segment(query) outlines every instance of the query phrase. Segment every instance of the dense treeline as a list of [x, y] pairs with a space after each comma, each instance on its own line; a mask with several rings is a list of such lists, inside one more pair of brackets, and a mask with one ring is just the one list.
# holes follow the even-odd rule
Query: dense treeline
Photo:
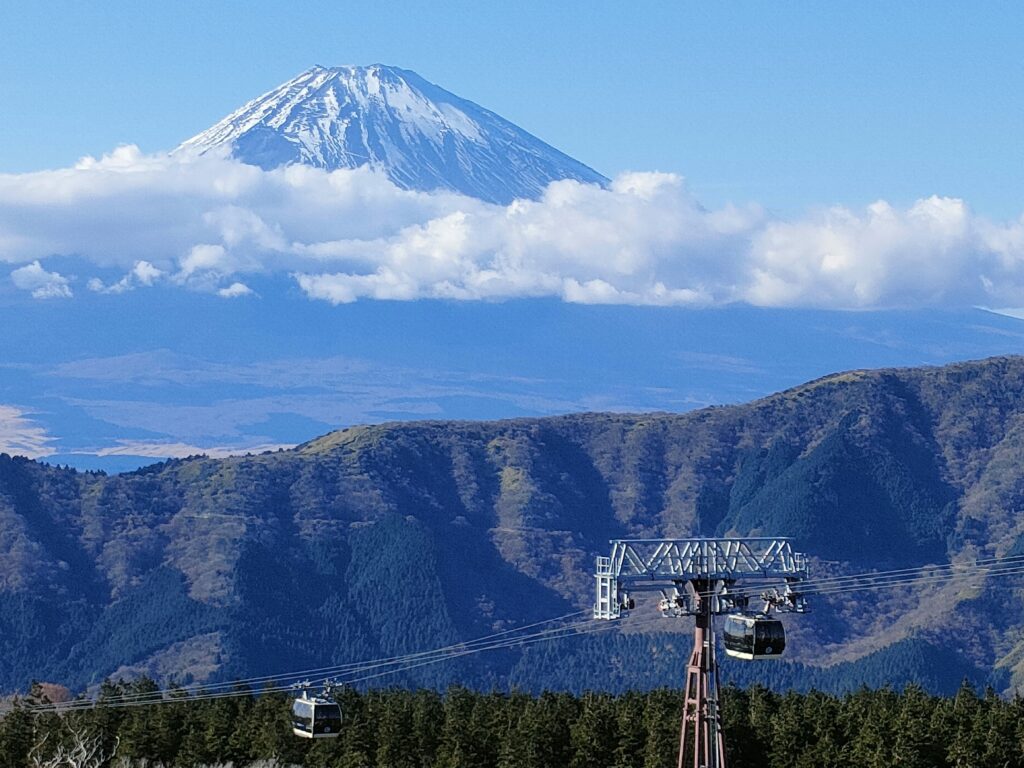
[[[101, 747], [95, 754], [139, 764], [178, 766], [232, 763], [237, 767], [264, 760], [327, 768], [667, 768], [675, 765], [681, 703], [681, 692], [664, 689], [618, 695], [547, 693], [534, 697], [520, 693], [481, 693], [454, 687], [442, 695], [430, 690], [345, 690], [339, 699], [345, 713], [341, 738], [313, 743], [291, 736], [287, 695], [268, 694], [125, 708], [103, 706], [63, 715], [31, 713], [22, 702], [0, 720], [0, 767], [13, 768], [43, 765], [67, 743], [84, 738]], [[979, 696], [967, 683], [952, 697], [933, 697], [913, 685], [901, 691], [862, 689], [839, 698], [818, 692], [777, 694], [763, 688], [727, 688], [723, 695], [723, 720], [731, 768], [827, 768], [1024, 766], [1024, 699], [1003, 700], [991, 692]], [[133, 693], [156, 690], [145, 680], [126, 689]], [[107, 685], [103, 693], [109, 697], [126, 692], [123, 687]]]

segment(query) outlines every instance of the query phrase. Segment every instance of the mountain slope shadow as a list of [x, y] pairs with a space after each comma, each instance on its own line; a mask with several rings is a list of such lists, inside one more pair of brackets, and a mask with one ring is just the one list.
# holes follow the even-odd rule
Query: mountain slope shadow
[[934, 460], [912, 443], [897, 421], [883, 418], [872, 442], [865, 446], [853, 429], [862, 414], [852, 411], [815, 447], [802, 456], [793, 445], [779, 444], [751, 454], [742, 462], [730, 499], [730, 509], [718, 532], [767, 533], [782, 532], [799, 540], [801, 547], [827, 559], [900, 564], [944, 561], [946, 557], [946, 539], [955, 511], [955, 494], [941, 479]]

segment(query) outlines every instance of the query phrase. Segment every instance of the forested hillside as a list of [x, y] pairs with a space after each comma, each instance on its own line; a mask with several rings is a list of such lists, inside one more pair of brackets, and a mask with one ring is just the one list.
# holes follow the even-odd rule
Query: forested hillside
[[[0, 463], [0, 689], [23, 689], [32, 679], [57, 681], [79, 690], [112, 675], [149, 674], [161, 680], [200, 681], [275, 673], [418, 651], [590, 608], [592, 562], [613, 537], [764, 534], [793, 536], [817, 575], [919, 565], [1024, 552], [1024, 358], [1000, 358], [939, 368], [850, 372], [825, 378], [752, 403], [679, 414], [586, 414], [496, 422], [420, 422], [351, 428], [326, 435], [289, 451], [219, 460], [195, 457], [116, 476], [79, 472], [3, 455]], [[816, 600], [813, 613], [789, 623], [794, 660], [827, 671], [763, 664], [756, 673], [783, 687], [833, 675], [836, 689], [887, 679], [872, 668], [947, 691], [965, 675], [1006, 688], [1024, 677], [1024, 603], [1013, 579], [970, 588], [950, 583]], [[488, 654], [406, 673], [392, 682], [442, 686], [456, 680], [484, 687], [513, 682], [529, 689], [666, 685], [685, 654], [684, 623], [664, 620], [578, 640]]]

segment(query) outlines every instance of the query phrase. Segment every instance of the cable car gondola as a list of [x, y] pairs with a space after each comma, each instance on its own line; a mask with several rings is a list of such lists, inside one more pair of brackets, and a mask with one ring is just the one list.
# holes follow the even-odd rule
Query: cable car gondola
[[725, 652], [729, 656], [745, 660], [753, 660], [777, 658], [783, 655], [786, 643], [784, 626], [780, 620], [764, 615], [732, 614], [727, 617], [724, 627], [723, 634]]
[[335, 738], [340, 735], [342, 716], [340, 705], [332, 699], [314, 696], [310, 696], [304, 691], [301, 696], [293, 701], [292, 714], [293, 734], [302, 738], [320, 739]]

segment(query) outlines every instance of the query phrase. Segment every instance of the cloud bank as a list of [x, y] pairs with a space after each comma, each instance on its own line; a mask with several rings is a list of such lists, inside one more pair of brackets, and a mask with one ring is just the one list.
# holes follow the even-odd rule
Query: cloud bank
[[296, 447], [291, 443], [264, 443], [243, 448], [227, 446], [204, 447], [182, 442], [160, 441], [118, 440], [116, 446], [97, 449], [94, 455], [102, 457], [121, 456], [144, 457], [156, 459], [181, 458], [202, 455], [212, 458], [224, 458], [249, 454], [258, 454], [270, 451], [286, 450]]
[[56, 272], [50, 272], [44, 269], [39, 261], [35, 260], [31, 263], [13, 270], [10, 274], [11, 281], [18, 289], [30, 292], [33, 297], [38, 299], [71, 298], [73, 293], [70, 287], [68, 278]]
[[12, 406], [0, 404], [0, 453], [25, 456], [32, 458], [44, 457], [53, 453], [56, 440], [45, 428], [37, 423], [22, 409]]
[[740, 302], [769, 307], [869, 308], [939, 306], [1024, 306], [1024, 219], [999, 223], [974, 214], [962, 200], [932, 196], [900, 209], [881, 200], [861, 210], [827, 207], [791, 221], [773, 217], [756, 205], [709, 210], [694, 199], [678, 176], [658, 173], [623, 173], [607, 190], [570, 181], [551, 183], [542, 199], [498, 206], [450, 193], [421, 193], [402, 190], [368, 168], [330, 172], [298, 166], [266, 171], [223, 157], [173, 158], [122, 147], [100, 159], [86, 158], [73, 168], [0, 177], [0, 260], [10, 264], [12, 285], [40, 299], [73, 297], [74, 280], [43, 265], [52, 256], [79, 258], [86, 286], [94, 292], [117, 293], [163, 284], [239, 299], [255, 296], [246, 278], [277, 275], [293, 281], [310, 298], [339, 304], [364, 299], [410, 300], [414, 299], [497, 300], [524, 297], [555, 297], [575, 303], [714, 306]]

